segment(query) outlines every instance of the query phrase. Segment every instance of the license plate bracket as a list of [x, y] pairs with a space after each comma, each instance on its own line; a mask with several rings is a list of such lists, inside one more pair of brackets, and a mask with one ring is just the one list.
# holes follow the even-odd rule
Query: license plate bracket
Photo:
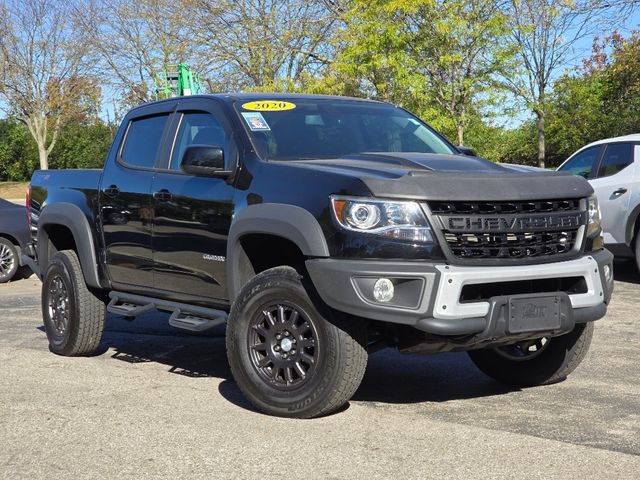
[[562, 324], [562, 299], [560, 295], [542, 295], [528, 296], [527, 295], [509, 297], [508, 306], [508, 329], [510, 333], [522, 333], [540, 331], [547, 331], [560, 329]]

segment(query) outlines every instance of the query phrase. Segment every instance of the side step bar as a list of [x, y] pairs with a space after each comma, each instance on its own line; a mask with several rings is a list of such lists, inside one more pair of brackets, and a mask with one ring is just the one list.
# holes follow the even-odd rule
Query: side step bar
[[227, 319], [227, 313], [221, 310], [211, 309], [137, 295], [113, 291], [109, 293], [110, 301], [107, 307], [107, 311], [131, 319], [146, 312], [155, 309], [172, 313], [168, 323], [173, 327], [197, 332], [201, 332], [225, 323]]

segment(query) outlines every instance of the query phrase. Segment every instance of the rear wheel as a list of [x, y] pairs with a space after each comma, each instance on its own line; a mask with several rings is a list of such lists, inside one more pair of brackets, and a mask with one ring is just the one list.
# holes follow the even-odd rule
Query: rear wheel
[[19, 267], [18, 251], [11, 241], [0, 236], [0, 283], [6, 283], [13, 279]]
[[366, 343], [366, 331], [362, 323], [330, 320], [315, 307], [295, 270], [289, 267], [277, 267], [261, 273], [252, 279], [243, 289], [232, 307], [227, 326], [227, 354], [234, 378], [245, 395], [257, 408], [268, 414], [288, 417], [309, 418], [331, 413], [346, 403], [356, 391], [364, 374], [367, 360]]
[[95, 354], [98, 349], [102, 335], [106, 314], [106, 308], [104, 303], [88, 289], [85, 283], [79, 260], [75, 252], [71, 250], [64, 250], [56, 253], [51, 260], [44, 276], [42, 287], [42, 302], [43, 320], [51, 351], [57, 354], [67, 356], [86, 356]]
[[474, 350], [468, 352], [471, 359], [482, 372], [496, 380], [503, 383], [516, 386], [533, 386], [551, 384], [564, 380], [578, 366], [585, 356], [592, 340], [594, 325], [591, 323], [579, 324], [569, 333], [558, 337], [537, 339], [491, 349]]

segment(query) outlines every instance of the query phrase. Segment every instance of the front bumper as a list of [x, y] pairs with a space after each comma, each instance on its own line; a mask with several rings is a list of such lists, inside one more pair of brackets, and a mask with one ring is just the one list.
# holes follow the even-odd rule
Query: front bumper
[[[334, 309], [369, 319], [411, 326], [430, 334], [445, 336], [476, 335], [494, 338], [509, 336], [506, 305], [510, 299], [499, 291], [485, 301], [461, 302], [460, 297], [464, 285], [582, 277], [586, 285], [586, 293], [568, 294], [551, 290], [549, 294], [562, 296], [566, 311], [561, 328], [562, 332], [571, 330], [576, 323], [593, 321], [603, 317], [613, 290], [612, 254], [604, 249], [574, 260], [537, 265], [484, 267], [447, 265], [441, 263], [316, 259], [307, 260], [306, 265], [311, 279], [322, 299]], [[370, 292], [376, 278], [391, 278], [396, 285], [396, 295], [390, 303], [377, 303]]]

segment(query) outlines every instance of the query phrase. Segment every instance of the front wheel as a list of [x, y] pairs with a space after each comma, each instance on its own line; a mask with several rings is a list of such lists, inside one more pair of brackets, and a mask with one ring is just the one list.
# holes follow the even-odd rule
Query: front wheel
[[594, 325], [591, 323], [577, 324], [572, 331], [559, 337], [545, 338], [521, 342], [511, 345], [491, 349], [473, 350], [468, 352], [471, 359], [482, 372], [500, 382], [510, 385], [521, 387], [552, 384], [564, 380], [580, 363], [584, 358], [589, 348], [593, 335]]
[[287, 417], [309, 418], [331, 413], [347, 402], [355, 392], [363, 377], [367, 363], [366, 332], [363, 324], [355, 320], [351, 322], [330, 320], [315, 307], [301, 282], [300, 275], [291, 267], [276, 267], [258, 274], [242, 290], [232, 307], [227, 326], [227, 353], [233, 376], [245, 396], [260, 410], [268, 414]]

